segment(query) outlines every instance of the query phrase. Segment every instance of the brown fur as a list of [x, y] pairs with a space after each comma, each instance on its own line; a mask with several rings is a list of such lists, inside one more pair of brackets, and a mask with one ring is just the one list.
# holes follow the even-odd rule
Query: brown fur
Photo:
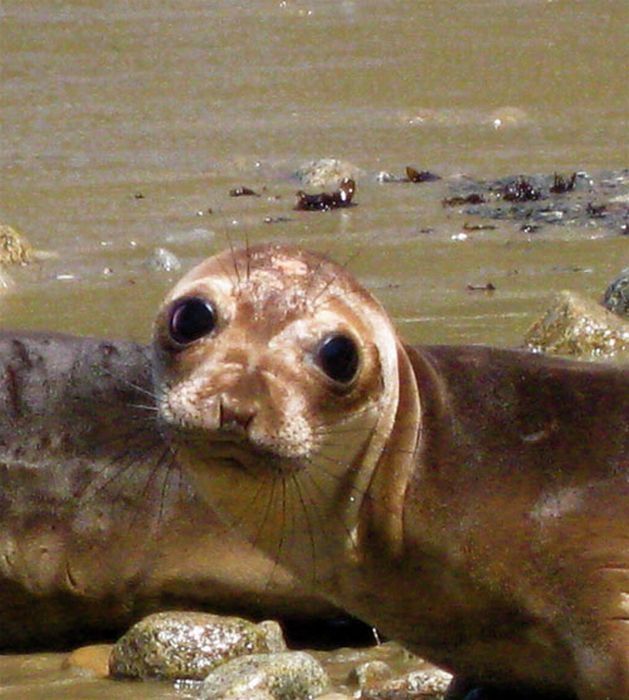
[[[213, 257], [187, 275], [170, 294], [156, 322], [156, 368], [162, 421], [204, 496], [252, 541], [341, 606], [439, 664], [476, 682], [543, 693], [576, 693], [581, 700], [625, 700], [629, 695], [629, 371], [627, 367], [567, 362], [520, 352], [478, 347], [406, 347], [400, 341], [380, 305], [344, 269], [316, 255], [292, 248], [264, 246]], [[184, 348], [173, 348], [166, 329], [170, 303], [185, 295], [203, 296], [214, 305], [220, 320], [215, 331]], [[360, 353], [360, 370], [350, 386], [336, 387], [313, 361], [320, 338], [335, 329], [355, 337]], [[243, 430], [222, 422], [226, 405], [231, 416], [241, 414]]]

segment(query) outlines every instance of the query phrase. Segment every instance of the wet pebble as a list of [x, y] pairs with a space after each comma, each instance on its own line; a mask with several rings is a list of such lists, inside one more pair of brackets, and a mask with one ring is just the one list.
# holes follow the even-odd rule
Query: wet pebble
[[531, 350], [537, 352], [593, 358], [609, 358], [629, 354], [629, 322], [604, 308], [592, 300], [572, 292], [562, 291], [557, 295], [541, 318], [531, 326], [525, 336], [525, 346]]
[[149, 270], [168, 272], [180, 269], [181, 267], [181, 263], [176, 255], [168, 249], [159, 247], [155, 249], [145, 261], [145, 265]]
[[0, 224], [0, 264], [27, 264], [33, 260], [33, 251], [32, 247], [25, 236], [12, 227], [6, 224]]
[[117, 678], [203, 679], [216, 667], [236, 657], [246, 655], [281, 651], [285, 649], [285, 643], [279, 625], [272, 621], [256, 624], [237, 617], [224, 617], [210, 614], [186, 612], [166, 612], [148, 616], [134, 626], [114, 645], [109, 662], [110, 675]]
[[329, 679], [319, 662], [305, 652], [280, 652], [269, 654], [254, 654], [234, 659], [220, 666], [208, 675], [201, 687], [200, 696], [201, 700], [242, 700], [246, 699], [265, 700], [308, 700], [323, 693], [329, 685]]
[[109, 675], [109, 659], [112, 648], [112, 644], [100, 644], [81, 647], [70, 653], [63, 661], [62, 668], [71, 668], [90, 676], [104, 678]]
[[452, 675], [442, 670], [436, 669], [413, 671], [401, 677], [371, 683], [362, 688], [358, 700], [415, 700], [432, 698], [439, 699], [443, 698], [452, 679]]
[[361, 170], [351, 163], [333, 158], [323, 158], [302, 164], [296, 172], [295, 175], [301, 184], [308, 187], [324, 187], [328, 185], [336, 184], [343, 179], [354, 179], [358, 178], [363, 174]]
[[616, 279], [612, 281], [604, 293], [603, 304], [607, 309], [622, 317], [629, 318], [629, 268], [625, 268]]
[[362, 663], [355, 667], [352, 671], [349, 678], [350, 682], [357, 683], [361, 689], [382, 681], [390, 679], [393, 675], [393, 672], [389, 665], [383, 661], [377, 660], [373, 660]]

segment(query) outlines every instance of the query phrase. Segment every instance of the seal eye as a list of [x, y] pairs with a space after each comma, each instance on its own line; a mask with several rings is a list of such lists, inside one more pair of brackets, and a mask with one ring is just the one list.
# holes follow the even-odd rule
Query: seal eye
[[207, 335], [213, 331], [216, 325], [216, 315], [212, 304], [206, 300], [198, 297], [188, 297], [180, 300], [174, 304], [170, 312], [169, 331], [171, 339], [179, 345], [187, 345]]
[[359, 363], [359, 356], [358, 349], [354, 340], [347, 336], [339, 334], [327, 336], [318, 346], [315, 357], [317, 364], [329, 378], [339, 383], [348, 384], [356, 375]]

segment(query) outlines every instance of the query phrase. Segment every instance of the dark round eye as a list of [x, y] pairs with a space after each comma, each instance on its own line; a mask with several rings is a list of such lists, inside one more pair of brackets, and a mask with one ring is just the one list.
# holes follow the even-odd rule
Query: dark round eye
[[181, 345], [187, 345], [209, 334], [214, 330], [216, 323], [216, 315], [212, 304], [204, 299], [196, 297], [188, 297], [180, 300], [174, 304], [170, 312], [169, 331], [172, 340]]
[[336, 333], [325, 338], [318, 347], [316, 353], [316, 362], [327, 376], [337, 382], [347, 384], [354, 378], [357, 372], [359, 363], [359, 353], [355, 342], [349, 337]]

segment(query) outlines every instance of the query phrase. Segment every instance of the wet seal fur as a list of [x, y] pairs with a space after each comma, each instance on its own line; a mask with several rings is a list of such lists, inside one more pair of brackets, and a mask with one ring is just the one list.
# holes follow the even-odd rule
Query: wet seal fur
[[191, 487], [156, 427], [149, 351], [139, 344], [49, 333], [0, 332], [0, 596], [0, 650], [64, 647], [121, 632], [149, 612], [173, 608], [200, 609], [297, 620], [333, 618], [337, 613], [330, 605], [306, 592], [295, 579], [226, 527]]
[[[171, 291], [158, 315], [154, 335], [156, 383], [162, 426], [204, 497], [247, 538], [337, 604], [462, 678], [458, 693], [476, 683], [510, 694], [625, 700], [629, 695], [629, 374], [627, 365], [587, 364], [480, 346], [404, 346], [381, 306], [345, 269], [318, 255], [290, 247], [262, 246], [219, 254], [195, 267]], [[340, 383], [327, 376], [321, 360], [322, 341], [332, 333], [351, 338], [359, 354], [355, 377]], [[191, 299], [209, 306], [212, 323], [190, 342], [173, 340], [174, 309]]]

